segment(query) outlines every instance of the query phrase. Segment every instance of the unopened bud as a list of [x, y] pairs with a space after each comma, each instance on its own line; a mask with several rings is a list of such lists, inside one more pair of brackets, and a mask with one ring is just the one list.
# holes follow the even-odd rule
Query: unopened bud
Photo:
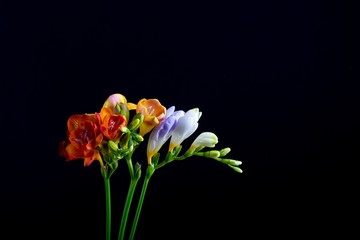
[[133, 138], [134, 139], [138, 142], [140, 142], [144, 141], [143, 135], [142, 137], [141, 135], [136, 133], [133, 133], [131, 134]]
[[124, 117], [125, 116], [127, 123], [129, 120], [129, 111], [128, 107], [126, 103], [119, 103], [120, 105], [121, 110], [120, 111], [120, 115], [121, 113]]
[[231, 150], [228, 146], [227, 148], [225, 148], [221, 150], [220, 151], [220, 157], [226, 156]]
[[113, 152], [117, 152], [118, 148], [118, 145], [114, 142], [110, 140], [109, 142], [108, 140], [108, 145], [109, 149]]
[[130, 130], [125, 126], [121, 126], [120, 129], [121, 132], [126, 133], [130, 133]]
[[141, 124], [142, 124], [144, 119], [144, 115], [140, 113], [138, 113], [133, 116], [135, 117], [133, 117], [131, 122], [128, 126], [131, 131], [133, 131], [139, 128]]
[[233, 166], [239, 166], [243, 163], [241, 161], [235, 160], [230, 159], [229, 164]]
[[138, 127], [140, 124], [140, 119], [135, 119], [127, 126], [131, 132], [133, 130], [137, 128], [138, 128]]
[[233, 166], [229, 164], [228, 166], [230, 167], [235, 171], [239, 173], [240, 173], [244, 172], [238, 167]]
[[213, 150], [209, 151], [209, 157], [212, 158], [216, 158], [220, 156], [220, 152], [217, 150]]
[[220, 156], [220, 152], [217, 150], [210, 150], [212, 151], [203, 152], [195, 155], [207, 157], [210, 158], [218, 158]]
[[121, 110], [121, 108], [120, 103], [117, 103], [115, 107], [114, 113], [116, 114], [120, 114]]

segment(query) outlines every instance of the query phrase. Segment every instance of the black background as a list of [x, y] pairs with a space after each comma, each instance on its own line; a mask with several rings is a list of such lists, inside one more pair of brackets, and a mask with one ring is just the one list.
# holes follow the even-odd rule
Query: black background
[[[156, 98], [167, 107], [174, 105], [179, 111], [197, 107], [203, 112], [197, 132], [183, 144], [189, 144], [201, 131], [213, 131], [220, 139], [216, 148], [232, 147], [229, 157], [243, 161], [244, 174], [239, 174], [227, 167], [211, 160], [197, 157], [173, 163], [155, 172], [150, 182], [138, 228], [137, 239], [251, 239], [259, 236], [293, 238], [297, 236], [327, 236], [349, 234], [355, 225], [357, 170], [353, 162], [359, 159], [359, 129], [357, 77], [358, 65], [355, 56], [355, 7], [343, 1], [240, 1], [236, 4], [216, 3], [212, 4], [152, 3], [134, 5], [119, 3], [73, 3], [51, 2], [2, 3], [0, 29], [2, 38], [1, 91], [2, 117], [1, 138], [2, 142], [1, 199], [2, 232], [11, 234], [9, 238], [32, 237], [44, 239], [105, 239], [105, 207], [103, 183], [97, 162], [84, 169], [82, 160], [66, 162], [58, 154], [58, 145], [66, 136], [66, 120], [73, 114], [97, 112], [110, 94], [121, 93], [132, 103], [142, 98]], [[126, 163], [122, 162], [112, 181], [113, 213], [113, 236], [116, 236], [129, 180]], [[134, 156], [145, 167], [145, 147], [141, 146]]]

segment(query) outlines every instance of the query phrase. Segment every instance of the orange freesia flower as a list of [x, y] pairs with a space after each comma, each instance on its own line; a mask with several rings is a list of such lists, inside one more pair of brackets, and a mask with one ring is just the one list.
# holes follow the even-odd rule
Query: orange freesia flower
[[94, 160], [98, 160], [103, 168], [104, 165], [101, 156], [99, 152], [96, 148], [99, 146], [103, 139], [103, 136], [100, 130], [100, 120], [97, 114], [80, 114], [78, 115], [74, 115], [69, 118], [67, 122], [67, 133], [68, 139], [60, 143], [59, 154], [69, 160], [84, 159], [84, 166], [89, 166]]
[[140, 126], [140, 130], [139, 134], [143, 136], [149, 132], [163, 120], [165, 119], [166, 112], [166, 108], [156, 99], [146, 99], [144, 98], [139, 101], [137, 105], [136, 112], [144, 115], [144, 119], [142, 124]]
[[114, 114], [106, 114], [102, 120], [102, 122], [100, 128], [101, 131], [106, 138], [110, 140], [117, 140], [121, 133], [120, 129], [122, 126], [126, 126], [127, 122], [125, 117], [121, 114], [116, 115]]
[[126, 126], [127, 124], [126, 117], [121, 114], [120, 113], [116, 107], [116, 105], [120, 103], [124, 103], [127, 104], [128, 108], [131, 109], [135, 109], [136, 105], [131, 103], [127, 103], [126, 99], [123, 95], [119, 94], [111, 94], [107, 99], [103, 105], [103, 106], [100, 112], [101, 124], [101, 128], [100, 126], [101, 131], [106, 138], [112, 140], [117, 140], [119, 137], [121, 133], [120, 129], [122, 126]]

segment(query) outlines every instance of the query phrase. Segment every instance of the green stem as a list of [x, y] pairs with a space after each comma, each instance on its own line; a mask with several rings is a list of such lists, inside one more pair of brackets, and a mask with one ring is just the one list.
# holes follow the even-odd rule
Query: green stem
[[130, 209], [134, 193], [139, 179], [141, 175], [141, 170], [137, 169], [135, 173], [134, 168], [131, 159], [131, 155], [127, 155], [126, 159], [129, 170], [131, 179], [128, 191], [124, 208], [120, 225], [118, 237], [118, 240], [123, 240], [124, 238], [126, 227], [128, 216]]
[[128, 216], [131, 204], [135, 190], [138, 181], [139, 180], [135, 178], [131, 180], [127, 196], [125, 204], [123, 211], [121, 222], [119, 230], [118, 240], [123, 240], [125, 232]]
[[147, 171], [146, 174], [142, 188], [141, 193], [138, 204], [132, 227], [130, 235], [129, 240], [132, 240], [134, 237], [136, 231], [137, 225], [141, 211], [145, 195], [150, 178], [155, 170], [154, 166], [152, 165], [148, 165]]
[[106, 240], [110, 240], [111, 238], [111, 202], [110, 185], [110, 178], [106, 177], [104, 177], [105, 189], [106, 208]]

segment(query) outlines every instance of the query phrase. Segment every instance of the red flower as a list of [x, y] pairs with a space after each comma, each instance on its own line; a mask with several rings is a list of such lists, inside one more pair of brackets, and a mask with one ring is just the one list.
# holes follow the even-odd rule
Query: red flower
[[67, 135], [68, 139], [60, 143], [59, 154], [69, 160], [84, 159], [84, 166], [89, 166], [94, 160], [98, 160], [103, 167], [104, 165], [100, 153], [96, 148], [99, 146], [103, 139], [103, 136], [100, 129], [100, 120], [97, 114], [81, 114], [77, 115], [74, 115], [69, 118], [67, 122]]

